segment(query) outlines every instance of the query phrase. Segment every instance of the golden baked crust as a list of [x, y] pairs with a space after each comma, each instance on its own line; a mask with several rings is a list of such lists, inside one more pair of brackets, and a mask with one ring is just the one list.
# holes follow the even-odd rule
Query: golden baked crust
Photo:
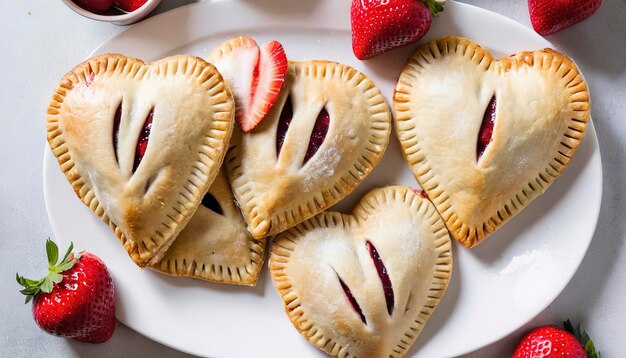
[[[445, 293], [452, 271], [451, 240], [444, 224], [432, 203], [406, 187], [391, 186], [373, 190], [363, 197], [350, 216], [334, 212], [324, 212], [278, 235], [273, 244], [270, 255], [270, 274], [284, 302], [284, 308], [295, 328], [311, 343], [330, 354], [339, 357], [402, 357], [417, 337]], [[369, 241], [386, 268], [393, 293], [391, 309], [372, 255], [367, 246]], [[343, 286], [347, 287], [362, 313], [362, 317], [351, 303]]]
[[[116, 54], [107, 54], [92, 58], [80, 64], [64, 76], [55, 90], [47, 111], [47, 135], [49, 144], [63, 171], [79, 198], [114, 231], [135, 263], [140, 266], [149, 265], [158, 262], [178, 233], [191, 217], [218, 172], [226, 151], [233, 127], [234, 101], [222, 78], [215, 68], [201, 59], [191, 56], [174, 56], [150, 63]], [[135, 148], [146, 118], [151, 110], [155, 114], [148, 146], [140, 165], [134, 170]], [[114, 118], [119, 107], [121, 114], [117, 141], [114, 137]]]
[[[274, 235], [311, 217], [333, 205], [353, 191], [367, 176], [382, 157], [388, 143], [391, 127], [391, 115], [390, 110], [378, 88], [364, 75], [351, 67], [327, 61], [290, 62], [283, 88], [276, 102], [264, 120], [250, 133], [235, 132], [226, 161], [230, 183], [252, 235], [257, 238]], [[323, 108], [328, 111], [330, 118], [329, 128], [323, 143], [315, 155], [307, 162], [303, 164], [312, 130], [318, 115]], [[281, 112], [289, 97], [293, 105], [293, 117], [279, 156], [276, 147], [278, 125]]]
[[160, 262], [152, 267], [156, 270], [171, 275], [176, 276], [197, 278], [214, 282], [255, 286], [265, 258], [266, 239], [253, 239], [247, 230], [247, 226], [234, 202], [233, 196], [228, 183], [224, 175], [220, 172], [211, 185], [208, 192], [218, 203], [222, 213], [217, 212], [201, 204], [194, 215], [169, 248]]
[[[405, 158], [416, 178], [438, 209], [452, 235], [464, 245], [470, 247], [475, 246], [545, 191], [564, 170], [583, 138], [589, 116], [589, 96], [586, 84], [573, 62], [563, 54], [549, 49], [523, 52], [495, 61], [488, 52], [470, 40], [456, 37], [444, 37], [428, 43], [418, 49], [407, 62], [398, 79], [393, 100], [396, 129]], [[496, 117], [492, 140], [482, 155], [477, 160], [476, 147], [485, 109], [494, 95], [496, 99]]]

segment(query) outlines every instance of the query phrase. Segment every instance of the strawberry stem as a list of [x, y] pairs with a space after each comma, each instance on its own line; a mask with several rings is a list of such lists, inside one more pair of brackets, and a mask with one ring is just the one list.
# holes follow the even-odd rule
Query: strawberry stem
[[62, 272], [71, 269], [80, 258], [80, 254], [72, 254], [73, 243], [71, 243], [63, 258], [59, 263], [58, 258], [58, 247], [49, 237], [46, 242], [46, 251], [48, 262], [48, 274], [43, 278], [39, 280], [34, 280], [28, 279], [16, 273], [16, 279], [17, 283], [25, 288], [19, 291], [26, 296], [25, 303], [27, 303], [41, 292], [48, 293], [52, 292], [54, 285], [60, 283], [63, 279]]
[[431, 12], [435, 17], [439, 15], [439, 13], [443, 11], [444, 9], [443, 5], [445, 4], [445, 0], [422, 0], [427, 6]]

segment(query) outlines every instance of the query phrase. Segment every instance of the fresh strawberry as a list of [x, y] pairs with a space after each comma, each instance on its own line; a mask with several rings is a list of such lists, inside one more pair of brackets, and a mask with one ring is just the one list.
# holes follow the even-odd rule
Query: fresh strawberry
[[433, 15], [437, 16], [443, 9], [442, 0], [352, 0], [351, 10], [352, 44], [354, 55], [361, 60], [369, 59], [392, 49], [419, 41], [430, 29]]
[[134, 11], [139, 8], [145, 4], [147, 0], [113, 0], [113, 4], [117, 7], [127, 12], [131, 12]]
[[261, 48], [257, 44], [253, 39], [245, 36], [240, 36], [224, 43], [212, 51], [208, 61], [216, 66], [232, 90], [236, 105], [236, 121], [243, 132], [248, 132], [255, 128], [259, 122], [263, 119], [275, 102], [284, 83], [288, 63], [286, 55], [281, 44], [275, 41], [271, 41]]
[[105, 12], [111, 8], [113, 0], [76, 0], [75, 2], [82, 7], [87, 10], [95, 12], [101, 12], [99, 13]]
[[532, 25], [536, 32], [543, 36], [555, 33], [573, 25], [586, 19], [595, 13], [601, 4], [602, 0], [528, 0], [528, 6]]
[[520, 342], [511, 358], [559, 358], [563, 357], [574, 358], [600, 358], [600, 353], [596, 351], [592, 341], [585, 331], [581, 331], [579, 324], [575, 329], [568, 319], [564, 324], [564, 329], [554, 326], [542, 326], [534, 329], [525, 336]]
[[107, 341], [113, 334], [115, 323], [115, 316], [114, 287], [113, 282], [104, 263], [96, 256], [87, 252], [72, 254], [73, 245], [71, 244], [62, 260], [58, 262], [58, 246], [48, 238], [46, 245], [46, 249], [49, 265], [47, 277], [36, 281], [25, 278], [16, 274], [16, 278], [19, 284], [25, 287], [20, 292], [26, 295], [25, 303], [33, 300], [32, 312], [35, 321], [41, 329], [53, 335], [72, 338], [78, 341], [92, 343], [101, 343]]

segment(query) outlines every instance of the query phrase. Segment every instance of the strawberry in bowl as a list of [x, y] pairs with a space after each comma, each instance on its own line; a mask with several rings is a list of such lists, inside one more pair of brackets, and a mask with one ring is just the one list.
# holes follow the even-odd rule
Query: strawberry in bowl
[[17, 282], [24, 287], [20, 292], [26, 296], [25, 303], [33, 302], [32, 308], [33, 318], [42, 330], [50, 334], [89, 343], [103, 343], [110, 339], [114, 331], [115, 323], [115, 315], [114, 284], [104, 263], [96, 256], [88, 252], [72, 253], [73, 245], [71, 244], [63, 257], [59, 262], [58, 247], [54, 242], [48, 239], [46, 243], [46, 249], [49, 266], [48, 273], [44, 278], [37, 280], [28, 279], [16, 274]]
[[124, 11], [125, 12], [131, 12], [137, 10], [147, 2], [147, 0], [113, 0], [113, 4], [118, 8]]
[[78, 14], [87, 18], [99, 21], [112, 23], [118, 25], [128, 25], [140, 21], [151, 13], [159, 4], [162, 0], [62, 0], [69, 8]]
[[111, 15], [122, 14], [132, 12], [142, 7], [148, 0], [73, 0], [77, 5], [86, 10], [100, 14], [107, 15]]
[[86, 10], [99, 13], [105, 13], [111, 8], [113, 4], [113, 0], [77, 0], [74, 2]]

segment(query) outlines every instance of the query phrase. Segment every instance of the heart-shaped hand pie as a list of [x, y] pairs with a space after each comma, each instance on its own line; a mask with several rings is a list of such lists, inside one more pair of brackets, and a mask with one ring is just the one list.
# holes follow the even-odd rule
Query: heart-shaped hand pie
[[191, 217], [217, 174], [226, 152], [234, 121], [234, 100], [220, 74], [214, 67], [201, 59], [191, 56], [174, 56], [152, 63], [145, 63], [140, 60], [119, 55], [107, 54], [87, 60], [64, 76], [55, 91], [47, 111], [47, 128], [49, 145], [77, 195], [93, 212], [112, 228], [135, 263], [141, 266], [157, 263], [179, 232]]
[[584, 136], [589, 114], [589, 96], [586, 84], [572, 61], [564, 55], [550, 49], [528, 52], [524, 52], [494, 61], [489, 53], [470, 40], [452, 37], [446, 37], [430, 42], [418, 49], [405, 66], [398, 80], [393, 99], [396, 128], [405, 158], [417, 179], [439, 211], [452, 235], [468, 248], [479, 243], [546, 190], [565, 169]]
[[393, 186], [372, 191], [362, 198], [351, 216], [332, 212], [325, 212], [277, 236], [271, 249], [270, 270], [272, 278], [284, 302], [286, 312], [296, 329], [314, 345], [332, 355], [340, 357], [398, 357], [403, 356], [419, 334], [445, 292], [452, 270], [451, 242], [444, 224], [432, 203], [405, 187]]
[[152, 268], [170, 275], [197, 278], [215, 282], [255, 286], [265, 257], [266, 239], [253, 239], [247, 230], [247, 226], [234, 202], [233, 196], [228, 183], [224, 175], [220, 173], [215, 179], [194, 215], [169, 248], [160, 262]]
[[245, 134], [237, 132], [233, 137], [226, 162], [231, 186], [253, 236], [259, 238], [279, 233], [315, 215], [336, 203], [354, 190], [372, 170], [382, 156], [388, 143], [391, 126], [390, 110], [378, 88], [363, 74], [352, 68], [341, 64], [324, 61], [312, 61], [300, 63], [290, 63], [283, 88], [276, 102], [268, 114], [254, 130]]

